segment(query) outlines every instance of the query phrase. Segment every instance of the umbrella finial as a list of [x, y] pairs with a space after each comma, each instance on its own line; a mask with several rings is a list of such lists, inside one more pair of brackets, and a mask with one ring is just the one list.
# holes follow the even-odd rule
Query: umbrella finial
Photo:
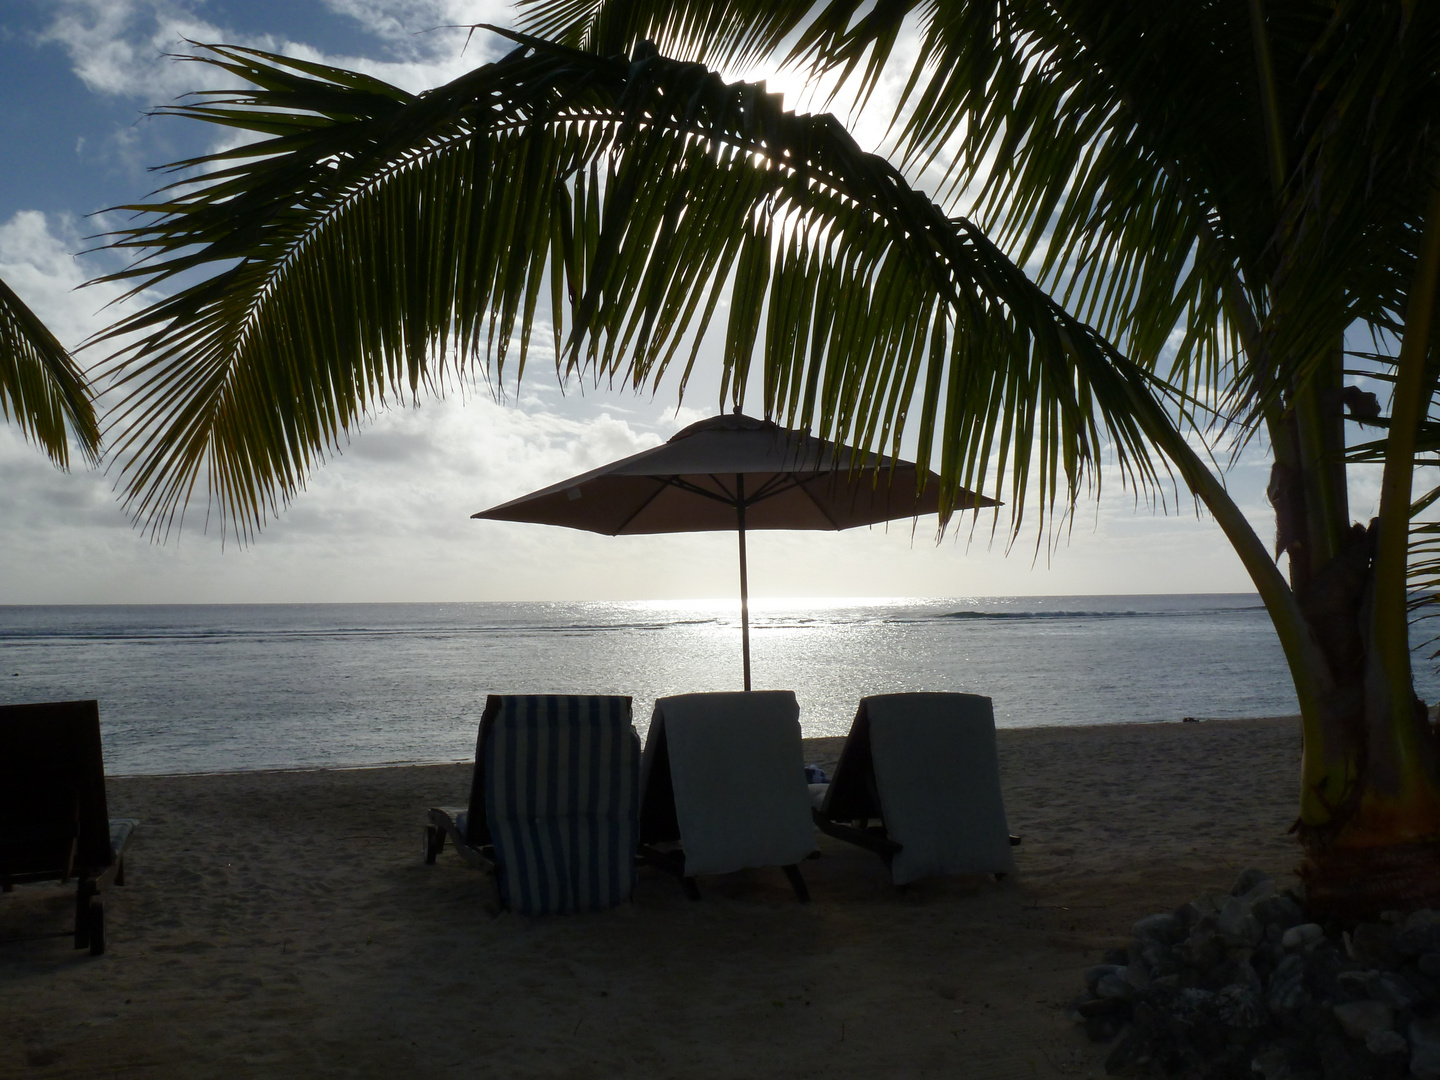
[[735, 403], [732, 408], [732, 414], [737, 415], [741, 415], [742, 407], [740, 403]]

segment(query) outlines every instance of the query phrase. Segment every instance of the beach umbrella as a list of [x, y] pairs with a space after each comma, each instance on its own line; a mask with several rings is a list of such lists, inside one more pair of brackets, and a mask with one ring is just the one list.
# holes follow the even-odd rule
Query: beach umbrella
[[[937, 512], [941, 478], [929, 471], [923, 491], [918, 491], [918, 467], [913, 463], [863, 452], [739, 413], [708, 418], [685, 428], [663, 444], [473, 515], [480, 519], [552, 524], [610, 535], [734, 530], [738, 531], [744, 688], [751, 690], [746, 543], [747, 530], [837, 530]], [[960, 488], [953, 503], [960, 510], [997, 505], [992, 500]]]

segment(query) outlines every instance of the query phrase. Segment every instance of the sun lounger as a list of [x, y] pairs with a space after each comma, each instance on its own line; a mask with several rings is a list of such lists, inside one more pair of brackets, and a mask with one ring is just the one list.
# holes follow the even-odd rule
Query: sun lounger
[[449, 837], [463, 859], [496, 873], [501, 905], [522, 914], [554, 914], [604, 910], [626, 901], [633, 892], [637, 843], [639, 742], [632, 723], [630, 697], [578, 696], [490, 696], [481, 717], [469, 806], [465, 809], [431, 808], [425, 832], [425, 862], [433, 863]]
[[989, 697], [948, 693], [911, 693], [867, 697], [861, 701], [830, 784], [811, 786], [815, 824], [826, 833], [876, 852], [886, 861], [897, 886], [928, 876], [960, 874], [1005, 874], [1014, 870], [1012, 847], [1001, 794], [992, 705]]
[[792, 691], [694, 694], [662, 698], [656, 702], [642, 762], [641, 855], [647, 862], [680, 878], [689, 897], [700, 898], [694, 879], [698, 875], [727, 873], [750, 867], [781, 866], [800, 901], [808, 901], [808, 892], [797, 865], [815, 850], [800, 735], [798, 704]]
[[11, 893], [17, 884], [77, 880], [74, 944], [98, 956], [105, 951], [103, 890], [111, 884], [124, 885], [124, 850], [137, 823], [131, 818], [108, 818], [97, 701], [88, 701], [0, 706], [0, 890]]

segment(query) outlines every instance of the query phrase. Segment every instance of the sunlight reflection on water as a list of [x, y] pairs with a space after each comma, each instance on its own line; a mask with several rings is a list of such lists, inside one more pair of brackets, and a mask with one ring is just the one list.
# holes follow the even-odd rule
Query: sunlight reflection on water
[[[656, 696], [741, 688], [739, 605], [734, 599], [686, 602], [175, 606], [171, 607], [0, 607], [0, 702], [99, 698], [108, 767], [113, 774], [449, 761], [472, 756], [476, 727], [486, 693], [630, 693], [642, 734]], [[1252, 595], [752, 601], [752, 652], [755, 687], [795, 690], [806, 735], [843, 734], [864, 694], [916, 690], [954, 690], [990, 695], [1001, 727], [1280, 714], [1296, 710], [1279, 647], [1266, 615]], [[1417, 662], [1418, 691], [1429, 701], [1437, 697], [1433, 666]]]

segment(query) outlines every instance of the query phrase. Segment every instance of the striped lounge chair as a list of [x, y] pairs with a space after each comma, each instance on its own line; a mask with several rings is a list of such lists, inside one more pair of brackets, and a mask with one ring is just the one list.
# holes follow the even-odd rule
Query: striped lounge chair
[[815, 824], [825, 833], [876, 852], [887, 865], [897, 886], [930, 876], [990, 873], [1001, 879], [1016, 868], [1011, 849], [1020, 839], [1009, 834], [1001, 789], [992, 704], [989, 697], [954, 693], [903, 693], [863, 698], [829, 785], [811, 785]]
[[75, 880], [77, 888], [73, 936], [75, 948], [88, 948], [93, 956], [105, 952], [103, 890], [111, 884], [124, 885], [124, 851], [137, 822], [130, 818], [109, 818], [97, 704], [96, 700], [0, 706], [0, 891], [11, 893], [18, 884]]
[[431, 808], [425, 832], [425, 862], [433, 863], [449, 836], [462, 858], [496, 874], [501, 905], [513, 911], [530, 915], [601, 911], [622, 903], [633, 894], [638, 837], [639, 741], [632, 722], [629, 696], [490, 695], [481, 718], [469, 806], [465, 809]]

